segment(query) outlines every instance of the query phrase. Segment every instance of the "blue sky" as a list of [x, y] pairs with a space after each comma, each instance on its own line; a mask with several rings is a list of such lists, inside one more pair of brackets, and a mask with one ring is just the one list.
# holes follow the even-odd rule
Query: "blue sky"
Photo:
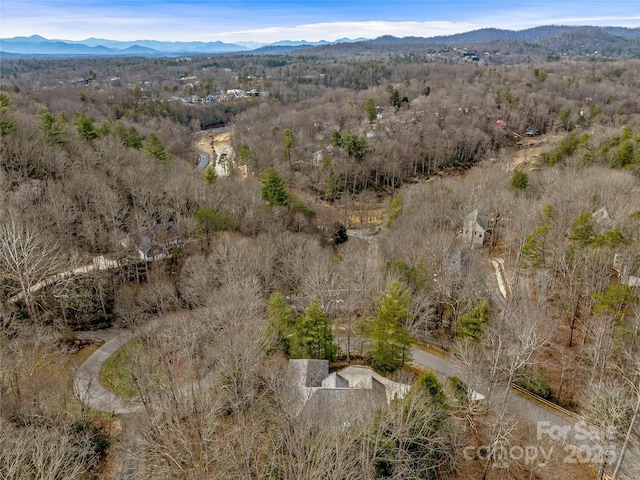
[[160, 0], [126, 1], [120, 0], [0, 0], [0, 37], [28, 36], [36, 34], [52, 39], [80, 40], [92, 37], [119, 40], [210, 41], [220, 40], [225, 42], [252, 41], [266, 43], [282, 40], [305, 40], [312, 41], [362, 37], [373, 38], [387, 34], [398, 36], [427, 36], [454, 34], [484, 27], [493, 27], [518, 30], [540, 25], [607, 25], [640, 27], [640, 0], [530, 0], [526, 1], [512, 0], [319, 0], [305, 1], [283, 0], [178, 0], [174, 1]]

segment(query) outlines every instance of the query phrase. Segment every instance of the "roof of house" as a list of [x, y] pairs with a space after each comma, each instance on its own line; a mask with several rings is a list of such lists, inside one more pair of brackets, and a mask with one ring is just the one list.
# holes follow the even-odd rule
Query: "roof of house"
[[466, 249], [456, 248], [448, 250], [447, 255], [443, 263], [443, 269], [446, 274], [451, 275], [466, 271], [468, 267], [470, 259], [470, 250]]
[[133, 234], [129, 236], [130, 240], [137, 249], [144, 253], [160, 253], [166, 245], [174, 244], [180, 240], [180, 236], [176, 223], [171, 221], [163, 224], [156, 224], [149, 228], [141, 231], [137, 234]]
[[486, 231], [488, 227], [488, 217], [480, 214], [478, 209], [474, 210], [465, 217], [465, 224], [470, 223], [474, 223], [478, 225]]
[[606, 207], [603, 207], [592, 213], [592, 218], [595, 223], [599, 226], [606, 229], [612, 226], [613, 222]]
[[289, 361], [289, 382], [293, 390], [290, 396], [292, 413], [302, 416], [307, 420], [322, 418], [326, 425], [340, 428], [353, 423], [361, 413], [368, 412], [374, 409], [388, 406], [393, 400], [403, 398], [411, 386], [392, 381], [378, 374], [368, 367], [360, 366], [351, 366], [330, 374], [327, 360], [298, 359]]
[[613, 268], [618, 274], [621, 282], [631, 287], [640, 287], [640, 258], [629, 254], [619, 253], [614, 253]]

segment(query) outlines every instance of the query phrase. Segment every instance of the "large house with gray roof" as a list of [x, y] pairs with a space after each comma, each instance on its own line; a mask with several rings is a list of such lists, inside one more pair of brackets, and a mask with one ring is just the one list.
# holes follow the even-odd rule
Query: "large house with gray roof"
[[359, 419], [377, 409], [386, 408], [395, 400], [404, 398], [411, 386], [390, 380], [378, 374], [369, 367], [361, 366], [351, 366], [330, 374], [328, 360], [297, 359], [289, 361], [289, 380], [292, 391], [291, 413], [314, 424], [320, 420], [325, 425], [335, 428], [344, 428], [356, 423]]

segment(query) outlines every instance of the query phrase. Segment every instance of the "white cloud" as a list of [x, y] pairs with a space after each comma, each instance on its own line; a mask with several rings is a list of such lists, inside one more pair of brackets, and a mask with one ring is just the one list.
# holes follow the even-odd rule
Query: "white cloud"
[[[451, 0], [447, 6], [452, 9], [445, 21], [347, 21], [304, 23], [294, 26], [263, 26], [268, 22], [295, 22], [294, 18], [310, 18], [303, 15], [274, 16], [259, 8], [249, 14], [234, 8], [233, 2], [197, 5], [192, 2], [160, 2], [152, 7], [146, 2], [128, 2], [116, 9], [116, 2], [94, 2], [34, 0], [26, 8], [23, 0], [0, 0], [0, 26], [4, 37], [39, 34], [48, 38], [75, 40], [96, 37], [128, 41], [144, 39], [171, 41], [220, 41], [231, 42], [249, 41], [268, 43], [283, 40], [331, 41], [340, 38], [374, 38], [384, 35], [425, 37], [454, 34], [487, 27], [519, 30], [541, 25], [613, 25], [635, 27], [640, 26], [640, 16], [637, 0], [612, 2], [583, 0], [583, 8], [576, 8], [572, 2], [541, 0], [533, 7], [516, 2], [507, 8], [503, 5], [494, 7], [480, 2], [458, 2]], [[429, 10], [422, 9], [414, 18], [424, 19]], [[389, 2], [389, 8], [398, 9], [402, 2], [395, 3]], [[367, 15], [366, 9], [360, 9], [359, 18]], [[477, 5], [473, 8], [462, 8], [464, 4]], [[299, 9], [304, 14], [303, 1]]]
[[479, 28], [478, 24], [463, 22], [399, 22], [369, 21], [367, 22], [331, 22], [311, 24], [305, 24], [292, 27], [273, 27], [222, 32], [218, 31], [209, 35], [200, 36], [200, 40], [220, 40], [228, 42], [241, 41], [274, 42], [285, 39], [314, 41], [325, 40], [332, 41], [343, 37], [356, 38], [360, 37], [375, 38], [385, 35], [391, 35], [399, 37], [416, 36], [427, 37], [459, 33]]

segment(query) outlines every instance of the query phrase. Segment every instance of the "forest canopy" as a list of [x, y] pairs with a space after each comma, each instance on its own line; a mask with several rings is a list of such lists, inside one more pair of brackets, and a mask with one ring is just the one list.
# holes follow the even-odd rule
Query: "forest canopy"
[[[498, 445], [513, 432], [536, 441], [509, 409], [509, 388], [517, 385], [606, 429], [615, 428], [638, 444], [637, 408], [640, 347], [640, 146], [639, 59], [620, 61], [569, 54], [560, 59], [531, 57], [534, 47], [500, 41], [485, 51], [468, 48], [439, 50], [381, 40], [377, 47], [352, 45], [275, 55], [226, 55], [188, 58], [12, 59], [0, 63], [0, 476], [29, 479], [50, 466], [52, 478], [108, 478], [109, 469], [131, 470], [141, 478], [478, 478], [494, 469], [495, 455], [459, 458], [463, 445]], [[354, 363], [369, 365], [401, 382], [414, 383], [410, 394], [333, 431], [322, 418], [291, 415], [286, 379], [289, 358], [327, 360], [335, 368]], [[146, 409], [131, 419], [89, 409], [73, 391], [73, 372], [98, 345], [90, 339], [119, 332], [137, 331], [153, 319], [165, 320], [163, 327], [141, 334], [116, 356], [103, 379], [141, 400]], [[420, 348], [436, 348], [459, 366], [459, 376], [417, 371]], [[534, 478], [538, 467], [521, 462], [504, 472], [510, 478]], [[493, 398], [489, 406], [478, 406], [473, 395], [482, 390]], [[583, 478], [588, 467], [578, 465], [562, 478]], [[630, 447], [625, 468], [638, 468], [636, 452]], [[228, 143], [222, 150], [217, 136], [225, 133]]]

